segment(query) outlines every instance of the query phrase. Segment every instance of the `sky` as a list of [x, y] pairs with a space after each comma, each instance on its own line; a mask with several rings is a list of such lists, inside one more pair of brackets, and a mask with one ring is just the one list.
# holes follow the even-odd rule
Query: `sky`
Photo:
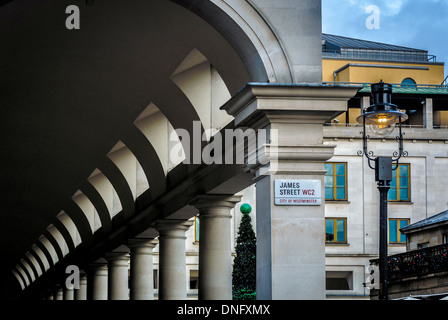
[[[322, 32], [332, 34], [379, 42], [427, 50], [430, 55], [436, 55], [436, 62], [445, 62], [445, 76], [448, 76], [448, 0], [322, 0]], [[366, 12], [368, 7], [374, 5], [379, 10]], [[370, 27], [366, 27], [366, 20]], [[372, 16], [376, 11], [378, 15]]]

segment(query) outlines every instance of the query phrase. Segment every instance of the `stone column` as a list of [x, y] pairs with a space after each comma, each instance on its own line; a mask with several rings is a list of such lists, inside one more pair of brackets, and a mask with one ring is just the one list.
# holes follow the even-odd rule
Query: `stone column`
[[361, 102], [361, 113], [369, 107], [371, 106], [371, 96], [363, 96]]
[[74, 300], [74, 290], [73, 288], [69, 289], [71, 288], [64, 288], [63, 293], [63, 300]]
[[185, 233], [193, 223], [193, 221], [177, 220], [160, 220], [155, 223], [155, 228], [159, 233], [159, 300], [185, 300], [187, 296], [186, 269], [186, 254], [185, 243], [186, 237]]
[[107, 253], [105, 257], [108, 262], [108, 300], [129, 300], [128, 274], [129, 253], [118, 252], [116, 253], [112, 253]]
[[[339, 115], [347, 110], [347, 101], [354, 96], [361, 87], [353, 87], [338, 85], [330, 86], [315, 84], [249, 84], [221, 108], [235, 117], [235, 125], [260, 130], [266, 130], [266, 139], [262, 139], [263, 135], [259, 135], [256, 161], [246, 163], [253, 173], [256, 184], [257, 267], [257, 300], [314, 300], [325, 299], [325, 221], [324, 162], [333, 156], [335, 146], [323, 142], [323, 124]], [[300, 186], [313, 185], [314, 195], [318, 195], [314, 203], [306, 202], [284, 202], [280, 204], [275, 201], [275, 184], [277, 180], [292, 180], [293, 195], [304, 196]], [[251, 154], [250, 149], [248, 159], [255, 159]]]
[[79, 289], [75, 289], [75, 293], [74, 296], [75, 300], [87, 300], [87, 276], [85, 273], [81, 273], [80, 276], [80, 278]]
[[89, 300], [108, 300], [108, 275], [107, 262], [102, 262], [104, 263], [99, 263], [90, 265], [89, 275], [87, 279], [88, 281]]
[[433, 112], [433, 99], [431, 98], [426, 98], [423, 105], [423, 120], [424, 128], [429, 129], [433, 129], [433, 123], [434, 119]]
[[130, 300], [154, 300], [154, 290], [153, 267], [153, 249], [158, 245], [158, 240], [152, 239], [129, 239], [127, 245], [130, 249]]
[[54, 296], [54, 300], [63, 300], [63, 289], [60, 287], [58, 287], [55, 292]]
[[241, 196], [223, 195], [202, 195], [195, 198], [190, 204], [194, 206], [199, 210], [200, 226], [199, 267], [199, 300], [232, 300], [232, 272], [231, 239], [231, 217], [230, 210], [234, 208], [235, 204], [241, 201]]

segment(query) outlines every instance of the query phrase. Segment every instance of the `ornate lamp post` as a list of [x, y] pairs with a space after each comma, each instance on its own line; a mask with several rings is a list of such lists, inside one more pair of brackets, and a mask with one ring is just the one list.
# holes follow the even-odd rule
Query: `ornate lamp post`
[[[365, 155], [368, 160], [368, 164], [371, 169], [375, 170], [375, 177], [380, 195], [380, 230], [379, 253], [380, 289], [379, 300], [388, 300], [388, 283], [387, 274], [388, 270], [387, 235], [387, 215], [388, 193], [392, 179], [392, 172], [398, 168], [399, 160], [402, 156], [407, 156], [407, 152], [403, 151], [403, 135], [401, 127], [401, 122], [407, 120], [408, 116], [399, 110], [397, 106], [391, 103], [392, 85], [382, 82], [371, 85], [371, 91], [373, 96], [374, 104], [364, 110], [361, 116], [357, 118], [358, 123], [363, 124], [363, 150], [358, 151], [359, 156]], [[370, 137], [366, 132], [368, 126], [374, 135], [383, 138], [389, 136], [398, 124], [399, 134], [396, 138], [398, 142], [398, 151], [394, 151], [393, 156], [379, 156], [375, 157], [373, 151], [368, 150], [367, 142]]]

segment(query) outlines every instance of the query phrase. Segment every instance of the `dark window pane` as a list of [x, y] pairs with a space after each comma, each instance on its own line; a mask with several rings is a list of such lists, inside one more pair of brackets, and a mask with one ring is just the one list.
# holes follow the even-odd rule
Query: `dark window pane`
[[325, 170], [327, 170], [326, 176], [327, 175], [328, 175], [332, 176], [333, 174], [333, 164], [325, 164]]
[[345, 187], [345, 176], [337, 176], [336, 179], [336, 187]]
[[326, 222], [326, 241], [331, 242], [329, 241], [334, 241], [334, 221], [330, 219], [327, 219]]
[[400, 199], [398, 200], [408, 201], [409, 199], [409, 195], [408, 191], [410, 190], [407, 189], [400, 189]]
[[345, 176], [345, 164], [337, 164], [336, 167], [336, 175], [341, 176]]
[[333, 189], [331, 188], [326, 188], [325, 191], [325, 199], [328, 200], [334, 200], [333, 191]]
[[345, 240], [345, 220], [337, 220], [337, 242], [344, 242]]
[[333, 185], [333, 176], [325, 176], [324, 181], [325, 179], [325, 187], [331, 187], [332, 189]]
[[408, 180], [409, 182], [408, 177], [400, 177], [399, 182], [400, 189], [401, 188], [408, 188], [408, 184], [409, 186], [408, 182]]
[[399, 176], [402, 177], [406, 177], [408, 176], [408, 172], [409, 166], [407, 165], [400, 165], [399, 168]]
[[336, 191], [336, 199], [338, 200], [342, 200], [346, 199], [346, 195], [345, 188], [337, 188]]
[[394, 189], [391, 188], [388, 193], [388, 196], [389, 200], [397, 200], [397, 191], [398, 190]]
[[389, 230], [390, 238], [389, 236], [390, 242], [397, 242], [397, 220], [390, 220], [389, 223]]
[[[407, 220], [400, 220], [400, 229], [406, 227], [409, 223], [409, 221]], [[400, 242], [406, 242], [406, 235], [401, 233], [400, 231]]]

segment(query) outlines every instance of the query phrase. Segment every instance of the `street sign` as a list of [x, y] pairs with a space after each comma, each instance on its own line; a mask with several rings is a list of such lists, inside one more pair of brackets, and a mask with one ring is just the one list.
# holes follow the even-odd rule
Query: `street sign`
[[275, 180], [275, 193], [274, 197], [275, 205], [292, 206], [316, 206], [321, 205], [321, 180]]

